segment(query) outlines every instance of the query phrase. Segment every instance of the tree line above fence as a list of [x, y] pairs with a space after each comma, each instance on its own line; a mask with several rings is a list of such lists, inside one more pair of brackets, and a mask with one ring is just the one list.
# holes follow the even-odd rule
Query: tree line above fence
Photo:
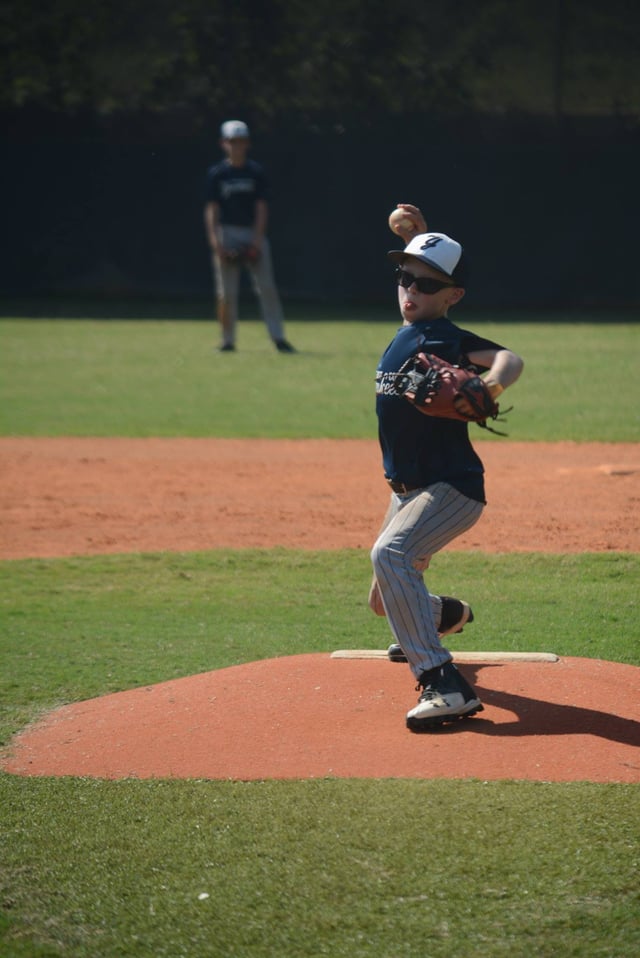
[[0, 64], [0, 110], [35, 108], [67, 114], [85, 110], [100, 115], [146, 111], [163, 112], [186, 108], [207, 123], [212, 114], [251, 116], [264, 125], [288, 114], [296, 124], [311, 126], [317, 113], [370, 117], [372, 124], [380, 114], [438, 113], [450, 115], [478, 112], [497, 115], [512, 112], [542, 116], [611, 115], [637, 118], [640, 114], [640, 59], [636, 53], [640, 22], [640, 5], [629, 0], [458, 0], [428, 0], [418, 5], [393, 5], [381, 0], [232, 0], [137, 0], [129, 5], [109, 0], [63, 0], [44, 6], [37, 0], [9, 0], [0, 13], [4, 28]]

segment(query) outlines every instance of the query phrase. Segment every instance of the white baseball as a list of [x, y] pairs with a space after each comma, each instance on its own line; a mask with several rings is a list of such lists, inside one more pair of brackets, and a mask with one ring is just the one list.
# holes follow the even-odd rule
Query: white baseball
[[415, 227], [412, 219], [408, 217], [405, 211], [401, 209], [394, 209], [389, 216], [388, 223], [391, 231], [400, 236], [400, 231], [409, 232], [413, 232]]

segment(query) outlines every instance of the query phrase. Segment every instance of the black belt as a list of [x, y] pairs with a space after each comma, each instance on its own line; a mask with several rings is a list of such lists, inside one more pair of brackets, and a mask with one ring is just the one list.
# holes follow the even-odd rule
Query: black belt
[[407, 494], [411, 492], [424, 487], [423, 485], [413, 486], [407, 485], [404, 483], [391, 480], [387, 479], [389, 485], [393, 492], [400, 494]]

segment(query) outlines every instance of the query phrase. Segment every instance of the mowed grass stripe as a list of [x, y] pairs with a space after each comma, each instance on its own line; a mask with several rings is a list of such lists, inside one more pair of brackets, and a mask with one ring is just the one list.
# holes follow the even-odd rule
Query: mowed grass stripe
[[[294, 356], [279, 354], [272, 347], [261, 322], [242, 321], [238, 354], [216, 354], [217, 331], [210, 322], [7, 320], [0, 322], [0, 435], [59, 436], [167, 436], [375, 438], [374, 375], [377, 362], [398, 324], [393, 310], [372, 312], [376, 322], [292, 320], [288, 329], [300, 352]], [[535, 322], [474, 322], [474, 312], [460, 312], [457, 321], [521, 353], [526, 363], [524, 375], [505, 396], [503, 407], [514, 405], [506, 432], [517, 440], [635, 441], [640, 438], [640, 421], [632, 408], [623, 411], [611, 381], [632, 382], [637, 329], [632, 323]]]
[[640, 947], [637, 871], [639, 792], [634, 786], [492, 782], [374, 781], [253, 782], [29, 780], [0, 777], [5, 837], [3, 866], [12, 883], [3, 890], [12, 921], [0, 934], [7, 955], [140, 956], [240, 956], [244, 958], [354, 958], [478, 955], [494, 958], [541, 956], [636, 956]]

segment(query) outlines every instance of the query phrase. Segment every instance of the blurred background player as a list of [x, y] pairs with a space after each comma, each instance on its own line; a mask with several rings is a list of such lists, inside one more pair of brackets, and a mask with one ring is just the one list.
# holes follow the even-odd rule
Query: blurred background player
[[296, 352], [285, 337], [282, 306], [274, 278], [269, 240], [266, 234], [268, 218], [267, 180], [262, 166], [246, 156], [250, 147], [249, 128], [243, 121], [232, 120], [222, 123], [220, 144], [226, 158], [209, 168], [207, 175], [204, 218], [207, 238], [212, 251], [217, 303], [217, 313], [221, 328], [220, 352], [235, 351], [240, 273], [243, 268], [248, 269], [270, 337], [280, 352]]

